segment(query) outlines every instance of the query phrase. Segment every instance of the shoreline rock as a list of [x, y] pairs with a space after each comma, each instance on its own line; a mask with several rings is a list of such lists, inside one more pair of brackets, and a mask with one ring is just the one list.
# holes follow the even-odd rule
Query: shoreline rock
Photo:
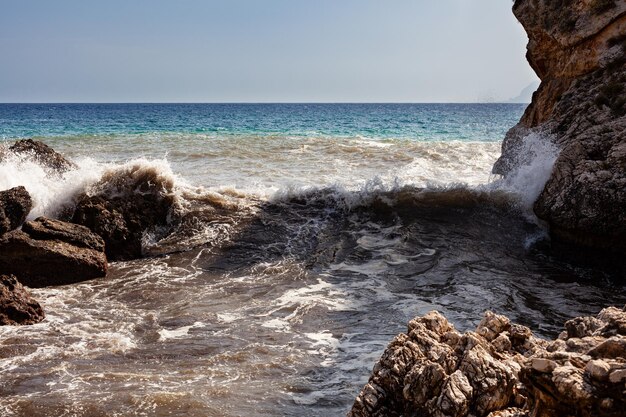
[[45, 318], [45, 314], [41, 306], [19, 282], [14, 275], [0, 275], [0, 325], [26, 325], [38, 323]]
[[0, 191], [0, 236], [19, 227], [26, 219], [32, 208], [32, 200], [29, 194], [23, 186], [18, 186], [5, 191]]
[[525, 155], [523, 143], [530, 134], [539, 135], [554, 142], [561, 151], [554, 165], [552, 173], [534, 206], [535, 214], [549, 224], [554, 248], [562, 254], [575, 250], [574, 257], [596, 263], [606, 263], [607, 259], [619, 269], [626, 270], [626, 133], [626, 27], [626, 3], [622, 1], [604, 0], [576, 0], [567, 4], [546, 0], [516, 0], [512, 9], [529, 36], [526, 58], [542, 82], [519, 123], [507, 133], [502, 148], [502, 155], [494, 166], [493, 172], [506, 176], [518, 165], [523, 164]]
[[[74, 163], [68, 160], [62, 155], [41, 141], [37, 141], [30, 139], [26, 139], [22, 140], [19, 140], [9, 147], [8, 151], [18, 156], [25, 158], [30, 159], [47, 168], [51, 171], [60, 174], [66, 172], [76, 167]], [[0, 152], [0, 160], [3, 160], [3, 154]]]
[[15, 230], [0, 237], [0, 274], [14, 274], [22, 284], [35, 288], [48, 286], [69, 284], [106, 276], [107, 268], [107, 261], [104, 251], [104, 243], [102, 239], [83, 226], [40, 217], [33, 221], [24, 223], [22, 230]]
[[473, 416], [480, 417], [513, 416], [554, 417], [561, 416], [596, 417], [623, 416], [626, 409], [626, 309], [611, 307], [605, 309], [596, 317], [581, 317], [566, 322], [566, 329], [554, 342], [536, 338], [527, 327], [511, 323], [506, 317], [487, 312], [475, 331], [461, 334], [437, 311], [410, 320], [407, 333], [400, 334], [391, 342], [374, 368], [369, 381], [361, 391], [348, 415], [349, 417], [398, 416], [454, 417]]
[[174, 215], [174, 208], [175, 201], [173, 189], [174, 185], [169, 179], [163, 177], [153, 168], [138, 165], [126, 167], [124, 171], [116, 171], [104, 176], [100, 183], [95, 185], [90, 192], [79, 197], [70, 222], [85, 226], [102, 238], [106, 244], [106, 255], [111, 260], [129, 260], [143, 257], [143, 239], [146, 232], [158, 234], [158, 230], [169, 231]]

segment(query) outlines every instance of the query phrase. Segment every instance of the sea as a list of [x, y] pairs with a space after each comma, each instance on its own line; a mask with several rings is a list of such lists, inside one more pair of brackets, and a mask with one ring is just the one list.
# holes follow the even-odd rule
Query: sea
[[0, 163], [0, 190], [24, 184], [35, 202], [29, 218], [61, 216], [81, 194], [92, 192], [98, 184], [141, 177], [174, 198], [178, 221], [161, 229], [144, 231], [144, 259], [110, 263], [108, 277], [71, 285], [31, 290], [46, 312], [46, 320], [33, 326], [0, 327], [0, 416], [337, 416], [346, 414], [384, 348], [411, 318], [435, 309], [444, 313], [461, 332], [473, 329], [488, 309], [529, 327], [540, 337], [556, 337], [570, 317], [596, 314], [605, 306], [626, 304], [624, 284], [607, 272], [565, 262], [550, 254], [546, 225], [533, 215], [532, 205], [549, 176], [559, 150], [546, 137], [528, 136], [523, 145], [529, 160], [505, 178], [490, 174], [507, 130], [516, 124], [526, 108], [521, 104], [0, 104], [0, 147], [24, 138], [41, 140], [77, 164], [59, 179], [31, 160], [5, 156]]

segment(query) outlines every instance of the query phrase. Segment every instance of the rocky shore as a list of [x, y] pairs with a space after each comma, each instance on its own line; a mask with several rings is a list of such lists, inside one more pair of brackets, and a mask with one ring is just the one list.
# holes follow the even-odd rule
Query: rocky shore
[[542, 81], [520, 122], [508, 132], [503, 143], [502, 155], [493, 168], [494, 173], [507, 175], [528, 156], [524, 142], [532, 137], [552, 142], [559, 147], [560, 152], [548, 182], [534, 205], [535, 214], [549, 224], [553, 247], [563, 253], [573, 254], [577, 259], [598, 260], [605, 265], [612, 261], [621, 271], [626, 271], [626, 114], [626, 2], [610, 0], [577, 0], [570, 2], [542, 0], [516, 0], [513, 7], [513, 12], [528, 34], [527, 60]]
[[[560, 152], [548, 181], [534, 205], [535, 214], [549, 224], [552, 246], [556, 252], [626, 272], [626, 2], [609, 0], [577, 0], [568, 3], [543, 0], [516, 0], [512, 9], [529, 36], [527, 59], [542, 81], [520, 122], [507, 133], [500, 157], [492, 171], [506, 177], [528, 158], [528, 143], [539, 137], [556, 145]], [[387, 347], [349, 413], [350, 417], [382, 416], [483, 417], [626, 416], [626, 309], [608, 307], [596, 317], [581, 317], [567, 322], [563, 333], [553, 341], [539, 339], [526, 327], [510, 323], [506, 317], [487, 312], [475, 331], [461, 334], [440, 313], [432, 312], [409, 323], [407, 332], [399, 335]]]
[[[132, 171], [115, 178], [103, 178], [101, 183], [94, 185], [89, 193], [76, 196], [74, 204], [58, 216], [64, 220], [39, 217], [31, 221], [26, 220], [34, 205], [28, 191], [22, 186], [0, 192], [0, 325], [33, 324], [45, 318], [43, 310], [22, 285], [34, 288], [69, 284], [106, 276], [108, 260], [126, 260], [142, 257], [142, 241], [144, 232], [150, 228], [164, 227], [171, 221], [170, 214], [174, 201], [165, 184], [156, 184], [140, 172]], [[44, 143], [31, 140], [21, 140], [6, 148], [0, 149], [0, 159], [14, 157], [33, 161], [44, 168], [50, 177], [60, 176], [76, 166]]]
[[475, 331], [461, 334], [440, 313], [432, 312], [409, 322], [407, 332], [399, 335], [391, 342], [374, 368], [368, 383], [361, 391], [348, 415], [350, 417], [378, 417], [409, 416], [456, 417], [470, 416], [483, 417], [519, 417], [523, 416], [544, 417], [565, 416], [614, 417], [626, 415], [626, 309], [608, 307], [595, 317], [581, 317], [566, 322], [564, 331], [552, 342], [535, 337], [529, 328], [511, 323], [506, 317], [487, 312]]

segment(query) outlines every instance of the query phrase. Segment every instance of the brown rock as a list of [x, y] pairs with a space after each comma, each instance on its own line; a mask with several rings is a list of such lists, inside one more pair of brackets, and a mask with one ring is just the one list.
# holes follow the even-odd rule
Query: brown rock
[[0, 191], [0, 235], [15, 229], [21, 225], [25, 220], [32, 207], [32, 201], [30, 195], [22, 185], [5, 191]]
[[[502, 361], [503, 353], [481, 334], [497, 340], [510, 326], [507, 318], [487, 312], [478, 329], [479, 333], [470, 332], [460, 335], [443, 316], [436, 312], [431, 312], [410, 321], [407, 334], [401, 334], [391, 343], [376, 366], [367, 387], [357, 399], [349, 415], [353, 417], [361, 416], [412, 415], [435, 416], [466, 416], [470, 413], [482, 416], [514, 404], [516, 394], [515, 385], [519, 365], [513, 361]], [[511, 350], [510, 355], [516, 354]]]
[[528, 417], [529, 415], [527, 411], [516, 407], [512, 407], [504, 410], [501, 410], [493, 412], [488, 415], [488, 417]]
[[530, 134], [543, 136], [545, 141], [553, 141], [561, 151], [554, 165], [552, 173], [534, 206], [535, 214], [549, 223], [554, 248], [568, 245], [562, 253], [571, 252], [571, 245], [581, 248], [574, 257], [578, 260], [593, 261], [606, 254], [618, 268], [626, 268], [626, 186], [626, 158], [626, 2], [610, 0], [576, 0], [566, 3], [549, 0], [516, 0], [512, 11], [524, 27], [529, 37], [527, 59], [542, 82], [518, 125], [508, 132], [503, 143], [502, 155], [494, 166], [494, 173], [508, 175], [525, 162], [526, 150], [522, 145]]
[[112, 260], [126, 260], [142, 257], [142, 243], [145, 233], [150, 231], [154, 232], [158, 229], [168, 229], [172, 219], [174, 202], [173, 183], [161, 176], [156, 169], [139, 165], [108, 173], [89, 193], [79, 197], [71, 222], [85, 226], [103, 238], [106, 244], [107, 257]]
[[32, 287], [39, 287], [68, 284], [105, 276], [107, 269], [107, 261], [103, 250], [104, 246], [102, 239], [95, 235], [85, 227], [40, 217], [34, 221], [25, 223], [22, 230], [15, 230], [4, 235], [0, 240], [0, 273], [7, 274], [15, 274], [23, 284]]
[[75, 164], [69, 161], [41, 141], [35, 141], [31, 139], [17, 141], [16, 143], [9, 147], [9, 151], [17, 155], [34, 160], [39, 164], [48, 168], [52, 171], [59, 173], [63, 173], [71, 169], [75, 168]]
[[0, 325], [19, 325], [34, 324], [42, 321], [45, 317], [44, 311], [36, 300], [34, 300], [30, 294], [17, 280], [14, 276], [0, 275]]
[[587, 372], [591, 378], [599, 381], [603, 381], [607, 379], [610, 371], [610, 365], [606, 361], [600, 360], [593, 360], [589, 361], [585, 367], [585, 372]]
[[[563, 415], [590, 416], [622, 416], [626, 403], [623, 393], [624, 385], [610, 379], [610, 372], [614, 369], [626, 368], [626, 355], [619, 356], [624, 346], [625, 335], [613, 335], [611, 329], [618, 327], [617, 323], [626, 318], [626, 310], [611, 307], [603, 310], [596, 318], [585, 317], [571, 320], [566, 324], [569, 334], [573, 324], [588, 323], [584, 327], [586, 331], [574, 332], [572, 336], [566, 335], [560, 349], [554, 352], [538, 351], [528, 360], [519, 375], [529, 397], [528, 409], [532, 411], [531, 415], [539, 417], [550, 417]], [[541, 360], [550, 362], [551, 366], [546, 369], [537, 369], [531, 365]]]
[[68, 243], [78, 247], [92, 249], [99, 252], [103, 252], [105, 248], [103, 239], [82, 226], [43, 217], [40, 217], [35, 220], [25, 223], [22, 228], [22, 231], [29, 235], [32, 239], [41, 240], [56, 240]]
[[[575, 336], [568, 336], [567, 332], [554, 342], [543, 341], [532, 336], [530, 330], [509, 322], [506, 318], [487, 311], [476, 331], [461, 335], [436, 311], [410, 321], [408, 334], [397, 335], [376, 365], [368, 383], [359, 395], [348, 415], [352, 417], [376, 416], [499, 417], [558, 417], [562, 416], [593, 417], [623, 416], [626, 405], [624, 390], [626, 379], [626, 355], [623, 350], [626, 336], [615, 332], [626, 318], [626, 309], [611, 307], [604, 310], [595, 318], [580, 318], [568, 321], [568, 329], [574, 329]], [[502, 342], [505, 336], [507, 340], [524, 341], [515, 345]], [[459, 337], [450, 337], [450, 333], [456, 333]]]

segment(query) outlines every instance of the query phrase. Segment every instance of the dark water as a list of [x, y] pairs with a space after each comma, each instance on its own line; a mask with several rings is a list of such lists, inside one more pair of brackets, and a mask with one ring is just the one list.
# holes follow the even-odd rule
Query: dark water
[[[77, 161], [79, 168], [54, 181], [38, 165], [14, 158], [0, 163], [0, 188], [24, 183], [36, 200], [35, 214], [53, 215], [101, 178], [115, 179], [132, 175], [143, 175], [156, 185], [172, 182], [182, 222], [173, 222], [167, 230], [145, 231], [146, 259], [111, 264], [108, 278], [69, 286], [32, 291], [47, 311], [47, 320], [34, 326], [0, 328], [0, 414], [10, 416], [332, 416], [345, 414], [387, 343], [415, 316], [437, 308], [461, 330], [472, 329], [487, 308], [506, 315], [548, 338], [558, 334], [565, 319], [596, 313], [604, 306], [626, 304], [626, 291], [614, 278], [599, 271], [574, 266], [550, 257], [536, 244], [545, 238], [545, 230], [528, 208], [549, 172], [556, 150], [534, 137], [527, 141], [534, 160], [506, 181], [489, 177], [489, 168], [498, 154], [499, 144], [488, 137], [477, 141], [441, 136], [427, 142], [416, 137], [356, 136], [353, 132], [304, 135], [233, 133], [227, 136], [209, 136], [187, 131], [108, 133], [82, 121], [81, 109], [57, 120], [56, 125], [80, 126], [45, 140]], [[450, 109], [451, 131], [471, 131], [470, 137], [479, 137], [484, 126], [477, 115], [475, 131]], [[337, 109], [323, 106], [312, 126]], [[365, 112], [384, 120], [385, 112], [366, 106]], [[20, 109], [9, 125], [26, 125]], [[387, 123], [409, 130], [397, 116]], [[496, 123], [517, 117], [517, 108]], [[460, 113], [477, 112], [468, 104]], [[57, 134], [39, 129], [33, 135]], [[307, 126], [303, 120], [284, 122]], [[500, 117], [494, 106], [491, 118]], [[286, 109], [282, 119], [292, 119]]]

